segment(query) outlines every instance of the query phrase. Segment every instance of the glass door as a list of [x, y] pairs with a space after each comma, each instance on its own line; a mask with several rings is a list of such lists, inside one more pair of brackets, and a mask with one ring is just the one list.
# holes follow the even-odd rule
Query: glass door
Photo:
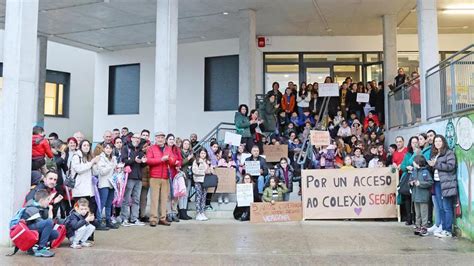
[[331, 67], [321, 67], [317, 66], [313, 67], [309, 66], [305, 68], [306, 80], [307, 84], [316, 82], [319, 83], [324, 83], [324, 81], [327, 76], [331, 76]]

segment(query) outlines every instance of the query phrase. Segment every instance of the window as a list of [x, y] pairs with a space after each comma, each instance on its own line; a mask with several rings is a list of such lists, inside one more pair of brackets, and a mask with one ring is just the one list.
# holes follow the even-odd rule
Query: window
[[68, 104], [67, 104], [69, 92], [70, 74], [63, 72], [47, 70], [46, 75], [45, 91], [44, 104], [44, 116], [53, 116], [64, 117], [68, 116], [67, 109]]
[[131, 64], [127, 65], [118, 65], [109, 67], [109, 82], [108, 105], [108, 115], [127, 114], [139, 114], [139, 103], [140, 81], [140, 64]]
[[280, 86], [280, 90], [283, 94], [286, 88], [289, 81], [291, 81], [298, 85], [299, 85], [299, 65], [266, 65], [265, 80], [265, 92], [272, 90], [272, 86], [273, 82], [278, 82]]
[[205, 82], [204, 111], [225, 111], [234, 110], [237, 108], [239, 99], [239, 59], [238, 55], [232, 55], [230, 56], [209, 57], [205, 58]]
[[349, 54], [342, 53], [338, 54], [304, 54], [303, 57], [303, 61], [306, 62], [362, 62], [362, 54]]

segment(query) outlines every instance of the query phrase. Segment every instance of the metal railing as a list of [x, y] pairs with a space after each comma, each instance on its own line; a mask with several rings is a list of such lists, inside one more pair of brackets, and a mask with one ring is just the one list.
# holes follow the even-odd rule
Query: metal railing
[[415, 124], [421, 121], [421, 104], [420, 85], [420, 81], [419, 77], [415, 79], [409, 80], [390, 91], [388, 96], [389, 114], [389, 128], [402, 127]]
[[209, 148], [209, 145], [212, 140], [216, 140], [220, 146], [223, 145], [224, 140], [225, 136], [225, 132], [231, 132], [235, 133], [235, 125], [234, 123], [226, 122], [221, 122], [216, 126], [206, 135], [193, 147], [193, 151], [194, 153], [198, 151], [202, 147]]
[[454, 54], [437, 65], [427, 70], [425, 79], [427, 95], [427, 119], [429, 120], [434, 118], [450, 116], [454, 114], [466, 111], [474, 108], [474, 43]]

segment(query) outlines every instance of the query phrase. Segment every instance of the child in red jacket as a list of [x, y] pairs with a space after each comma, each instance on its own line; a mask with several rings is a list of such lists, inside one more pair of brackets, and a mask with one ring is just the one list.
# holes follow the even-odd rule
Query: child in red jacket
[[44, 175], [47, 171], [46, 166], [45, 156], [52, 159], [53, 155], [49, 142], [44, 136], [44, 128], [37, 126], [33, 127], [32, 146], [32, 170], [40, 170]]

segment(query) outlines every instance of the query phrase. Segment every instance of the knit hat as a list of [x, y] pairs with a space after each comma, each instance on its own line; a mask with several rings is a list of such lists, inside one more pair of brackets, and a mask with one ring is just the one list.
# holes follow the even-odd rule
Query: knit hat
[[42, 179], [43, 177], [41, 172], [37, 170], [33, 170], [31, 173], [31, 183], [32, 187], [34, 185], [38, 185]]

